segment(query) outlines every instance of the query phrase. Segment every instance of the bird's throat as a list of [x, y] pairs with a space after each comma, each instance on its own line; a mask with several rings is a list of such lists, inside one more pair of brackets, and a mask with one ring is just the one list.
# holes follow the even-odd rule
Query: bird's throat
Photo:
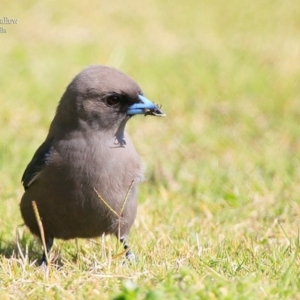
[[127, 119], [126, 119], [122, 121], [117, 129], [116, 133], [115, 134], [115, 140], [114, 142], [115, 146], [120, 147], [125, 147], [126, 143], [125, 136], [125, 128], [127, 121]]

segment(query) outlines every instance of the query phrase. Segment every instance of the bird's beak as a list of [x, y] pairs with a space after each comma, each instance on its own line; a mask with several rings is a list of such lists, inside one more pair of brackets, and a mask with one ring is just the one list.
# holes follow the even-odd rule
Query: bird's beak
[[157, 116], [166, 116], [166, 114], [164, 114], [160, 107], [156, 105], [152, 102], [143, 96], [139, 95], [138, 97], [140, 101], [139, 103], [136, 103], [130, 106], [126, 113], [129, 115], [133, 115], [140, 114]]

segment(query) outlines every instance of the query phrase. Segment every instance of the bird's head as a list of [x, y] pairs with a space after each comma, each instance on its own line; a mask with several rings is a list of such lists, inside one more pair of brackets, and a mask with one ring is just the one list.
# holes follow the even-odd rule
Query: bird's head
[[137, 83], [132, 79], [123, 73], [113, 68], [98, 65], [94, 65], [86, 68], [76, 76], [67, 88], [61, 100], [57, 109], [57, 117], [63, 120], [66, 125], [92, 128], [96, 130], [105, 130], [117, 128], [128, 120], [131, 116], [139, 114], [158, 116], [165, 116], [160, 107], [156, 105], [145, 97]]

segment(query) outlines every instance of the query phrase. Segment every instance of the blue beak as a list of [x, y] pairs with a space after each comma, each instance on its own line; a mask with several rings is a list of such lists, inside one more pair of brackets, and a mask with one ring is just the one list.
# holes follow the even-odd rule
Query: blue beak
[[141, 95], [138, 96], [138, 97], [141, 102], [131, 105], [127, 111], [127, 114], [130, 115], [142, 114], [147, 115], [161, 116], [165, 116], [165, 115], [159, 107], [145, 97]]

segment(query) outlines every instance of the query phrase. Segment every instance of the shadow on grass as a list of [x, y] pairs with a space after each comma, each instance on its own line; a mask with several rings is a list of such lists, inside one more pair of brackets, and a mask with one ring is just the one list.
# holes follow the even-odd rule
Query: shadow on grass
[[16, 252], [18, 251], [15, 241], [7, 241], [1, 237], [0, 238], [0, 256], [3, 256], [7, 258], [15, 257], [16, 256]]
[[6, 259], [19, 260], [25, 261], [31, 264], [32, 263], [38, 266], [41, 262], [42, 252], [40, 243], [34, 238], [30, 235], [25, 233], [18, 229], [15, 236], [13, 238], [9, 238], [6, 236], [0, 235], [0, 257], [5, 257]]
[[[31, 265], [32, 264], [36, 266], [41, 266], [41, 260], [43, 252], [42, 246], [39, 240], [35, 237], [34, 237], [29, 233], [24, 232], [21, 230], [17, 232], [15, 237], [11, 238], [1, 235], [0, 238], [0, 257], [5, 257], [6, 259], [19, 260], [25, 261]], [[59, 268], [63, 267], [65, 258], [69, 262], [74, 264], [78, 264], [80, 260], [80, 253], [75, 249], [77, 248], [67, 244], [63, 251], [61, 247], [52, 249], [50, 255], [51, 265]], [[63, 252], [62, 257], [61, 252]]]
[[[21, 232], [21, 234], [17, 233], [13, 240], [6, 237], [0, 236], [0, 257], [4, 257], [7, 259], [12, 259], [26, 261], [30, 264], [34, 264], [36, 266], [41, 266], [41, 262], [43, 251], [42, 245], [38, 238], [34, 237], [29, 233], [25, 233]], [[51, 251], [50, 257], [51, 265], [60, 268], [64, 265], [64, 260], [61, 255], [61, 247], [58, 248], [54, 247]], [[67, 260], [75, 264], [78, 263], [79, 257], [77, 251], [72, 247], [67, 246], [64, 250], [64, 258], [66, 255]]]

